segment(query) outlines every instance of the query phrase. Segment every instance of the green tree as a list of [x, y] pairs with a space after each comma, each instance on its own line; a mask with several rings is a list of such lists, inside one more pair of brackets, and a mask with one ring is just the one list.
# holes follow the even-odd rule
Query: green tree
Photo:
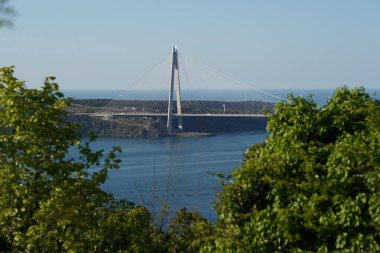
[[[120, 160], [114, 155], [121, 150], [117, 146], [103, 158], [103, 151], [92, 152], [88, 143], [82, 143], [76, 124], [65, 120], [65, 108], [71, 103], [59, 91], [53, 77], [47, 77], [42, 89], [27, 89], [24, 84], [13, 76], [13, 68], [1, 68], [0, 73], [0, 251], [29, 252], [142, 252], [159, 251], [159, 235], [151, 224], [150, 213], [144, 207], [134, 207], [131, 203], [114, 200], [112, 196], [99, 188], [106, 181], [108, 171], [119, 167]], [[80, 159], [73, 159], [69, 154], [69, 149], [76, 149]], [[90, 172], [95, 165], [99, 168], [96, 172]]]
[[270, 117], [268, 124], [269, 135], [264, 143], [252, 147], [246, 152], [244, 164], [233, 172], [233, 179], [218, 196], [216, 207], [219, 216], [214, 243], [203, 246], [203, 252], [380, 252], [380, 103], [369, 96], [363, 88], [351, 89], [343, 87], [336, 90], [332, 98], [321, 108], [311, 99], [289, 97], [289, 103], [282, 103], [276, 106], [274, 115]]
[[183, 209], [178, 210], [176, 217], [172, 219], [169, 225], [169, 229], [167, 234], [169, 243], [169, 252], [177, 253], [182, 252], [184, 253], [199, 252], [202, 246], [202, 245], [210, 243], [213, 239], [214, 229], [211, 223], [200, 215], [200, 213], [193, 211], [189, 211], [185, 208], [181, 208]]

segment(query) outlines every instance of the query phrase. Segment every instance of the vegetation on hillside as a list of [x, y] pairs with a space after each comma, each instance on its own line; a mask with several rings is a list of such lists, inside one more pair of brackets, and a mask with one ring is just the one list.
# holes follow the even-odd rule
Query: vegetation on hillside
[[269, 135], [264, 143], [251, 147], [245, 154], [245, 160], [242, 166], [232, 172], [233, 179], [218, 196], [216, 207], [219, 217], [216, 227], [215, 239], [211, 244], [203, 246], [203, 252], [380, 252], [380, 103], [369, 96], [363, 88], [351, 89], [343, 87], [336, 90], [325, 106], [319, 108], [312, 99], [289, 97], [290, 102], [277, 105], [274, 115], [270, 117], [268, 124]]
[[[380, 252], [380, 103], [369, 96], [363, 88], [351, 89], [344, 87], [337, 90], [325, 106], [319, 107], [310, 99], [289, 97], [289, 103], [279, 103], [268, 123], [269, 134], [265, 142], [251, 147], [245, 154], [245, 159], [241, 167], [233, 170], [232, 179], [222, 178], [223, 190], [219, 193], [215, 207], [219, 216], [216, 224], [212, 224], [196, 212], [180, 209], [164, 231], [156, 225], [152, 216], [145, 208], [126, 201], [118, 201], [99, 187], [107, 180], [108, 171], [119, 167], [120, 160], [115, 155], [121, 150], [117, 147], [107, 154], [102, 151], [92, 151], [87, 143], [82, 143], [77, 124], [67, 120], [65, 108], [71, 103], [60, 92], [53, 78], [47, 78], [41, 89], [27, 89], [24, 84], [13, 76], [13, 68], [1, 68], [0, 73], [0, 251], [5, 252]], [[79, 156], [76, 160], [69, 155], [69, 149], [76, 149]], [[98, 167], [97, 172], [90, 172], [93, 167]]]
[[[105, 182], [109, 170], [118, 168], [120, 161], [115, 154], [121, 150], [117, 146], [103, 158], [103, 151], [92, 152], [88, 143], [82, 143], [81, 138], [77, 131], [78, 125], [66, 120], [62, 117], [66, 114], [64, 110], [70, 102], [58, 90], [58, 85], [54, 82], [54, 78], [46, 78], [42, 89], [27, 89], [23, 83], [14, 77], [12, 68], [1, 68], [0, 73], [0, 217], [0, 251], [27, 252], [160, 252], [159, 234], [151, 221], [151, 214], [143, 207], [135, 207], [130, 202], [118, 201], [99, 188]], [[69, 150], [75, 147], [80, 157], [76, 160], [69, 155]], [[94, 173], [90, 173], [89, 169], [95, 166], [100, 168]]]

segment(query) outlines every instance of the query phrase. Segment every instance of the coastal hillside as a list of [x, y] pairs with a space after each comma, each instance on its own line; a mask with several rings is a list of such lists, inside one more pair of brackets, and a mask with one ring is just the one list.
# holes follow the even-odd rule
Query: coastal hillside
[[[107, 117], [94, 117], [90, 114], [103, 112], [112, 99], [73, 99], [71, 105], [66, 109], [69, 113], [68, 118], [73, 121], [82, 124], [81, 132], [84, 134], [91, 130], [98, 136], [112, 136], [135, 137], [158, 137], [166, 135], [166, 117], [157, 118], [153, 117], [125, 117], [121, 116]], [[183, 117], [183, 128], [181, 131], [177, 128], [177, 132], [194, 133], [211, 133], [228, 132], [251, 131], [265, 131], [267, 118], [248, 118], [226, 117], [221, 118], [215, 117]], [[176, 119], [174, 119], [174, 126], [178, 125]]]

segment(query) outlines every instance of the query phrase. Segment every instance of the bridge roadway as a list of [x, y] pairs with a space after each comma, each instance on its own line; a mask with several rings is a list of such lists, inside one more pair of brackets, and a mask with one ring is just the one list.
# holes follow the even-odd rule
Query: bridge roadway
[[[114, 116], [135, 117], [168, 117], [167, 113], [75, 113], [78, 115], [87, 115], [93, 117], [106, 117]], [[173, 117], [232, 117], [251, 118], [260, 118], [267, 117], [263, 114], [173, 114]]]

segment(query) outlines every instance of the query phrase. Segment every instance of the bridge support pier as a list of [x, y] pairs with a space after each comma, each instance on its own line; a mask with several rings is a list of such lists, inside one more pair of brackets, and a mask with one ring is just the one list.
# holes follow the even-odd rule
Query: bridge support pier
[[[177, 115], [182, 115], [181, 101], [180, 82], [179, 70], [178, 59], [178, 51], [176, 46], [173, 46], [172, 51], [172, 65], [171, 78], [169, 94], [168, 106], [167, 125], [167, 132], [168, 134], [172, 134], [173, 130], [173, 109], [174, 103], [173, 99], [174, 87], [175, 84], [176, 94]], [[182, 117], [178, 116], [178, 127], [181, 131], [183, 127], [183, 124]]]

